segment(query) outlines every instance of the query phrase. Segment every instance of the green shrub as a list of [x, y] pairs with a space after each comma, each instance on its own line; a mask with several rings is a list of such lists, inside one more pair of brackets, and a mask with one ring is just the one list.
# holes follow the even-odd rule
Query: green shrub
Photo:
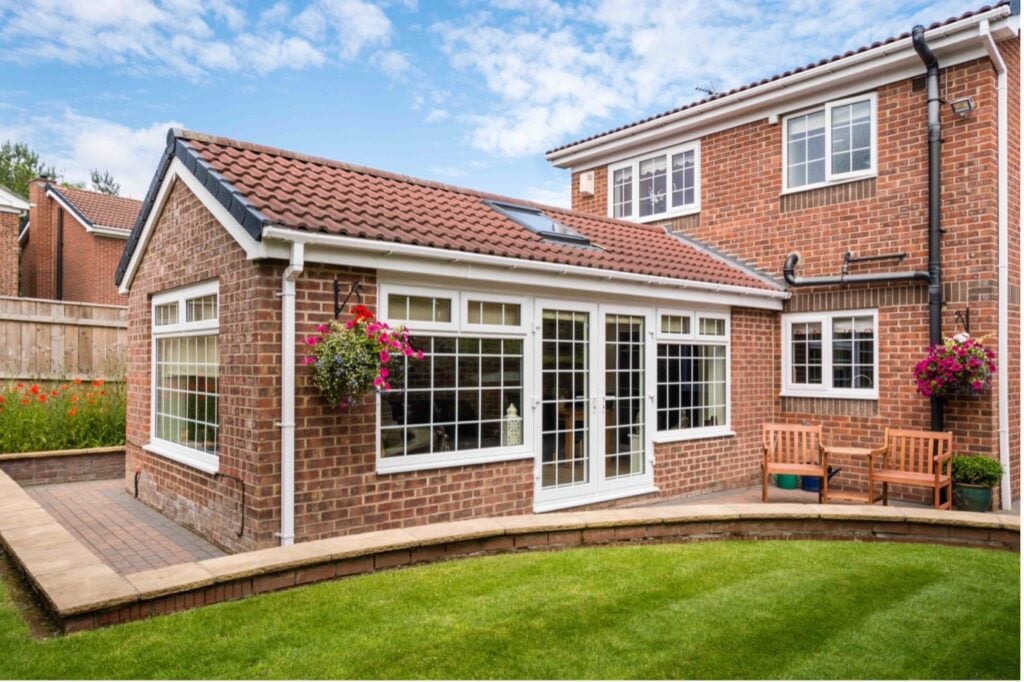
[[992, 487], [998, 484], [1003, 472], [1002, 468], [999, 462], [985, 455], [974, 454], [972, 455], [955, 455], [952, 459], [952, 478], [955, 483]]
[[118, 382], [107, 383], [102, 380], [86, 381], [76, 379], [63, 383], [48, 385], [17, 383], [0, 391], [0, 453], [14, 453], [124, 445], [125, 441], [126, 399], [124, 383]]

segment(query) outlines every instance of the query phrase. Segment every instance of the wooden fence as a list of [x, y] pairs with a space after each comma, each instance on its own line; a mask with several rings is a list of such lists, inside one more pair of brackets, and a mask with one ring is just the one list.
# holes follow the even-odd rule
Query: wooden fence
[[59, 379], [76, 377], [115, 380], [123, 379], [127, 333], [127, 308], [116, 306], [20, 298], [0, 297], [0, 379]]

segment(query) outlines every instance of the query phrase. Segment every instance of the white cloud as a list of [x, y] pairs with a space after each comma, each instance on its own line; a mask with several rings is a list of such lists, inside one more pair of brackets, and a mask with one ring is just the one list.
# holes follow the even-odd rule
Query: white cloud
[[372, 54], [371, 61], [380, 71], [393, 80], [397, 80], [403, 77], [412, 67], [411, 63], [408, 58], [404, 53], [393, 50], [383, 50]]
[[[323, 66], [331, 57], [348, 62], [373, 50], [387, 48], [393, 36], [393, 24], [381, 8], [365, 0], [309, 0], [292, 13], [291, 5], [281, 0], [250, 18], [238, 0], [74, 0], [0, 0], [0, 59], [29, 63], [52, 61], [74, 64], [115, 65], [135, 73], [175, 73], [197, 80], [218, 72], [240, 72], [261, 75], [273, 71]], [[381, 69], [387, 74], [401, 74], [401, 52], [384, 54]]]
[[91, 169], [108, 170], [121, 185], [121, 195], [140, 199], [145, 195], [166, 144], [166, 136], [169, 128], [183, 126], [175, 121], [157, 122], [147, 126], [135, 128], [99, 118], [84, 116], [68, 109], [58, 114], [27, 118], [8, 126], [0, 126], [0, 140], [13, 140], [27, 143], [38, 152], [45, 163], [53, 164], [66, 181], [88, 183]]
[[435, 108], [428, 113], [424, 120], [428, 123], [434, 123], [446, 120], [450, 117], [450, 113], [445, 109]]
[[703, 98], [695, 87], [715, 84], [721, 91], [908, 30], [914, 23], [944, 19], [962, 9], [963, 0], [939, 0], [925, 8], [901, 9], [888, 0], [823, 0], [763, 0], [759, 3], [705, 2], [670, 0], [584, 0], [572, 5], [551, 3], [547, 0], [493, 0], [492, 9], [433, 26], [453, 67], [477, 79], [490, 96], [463, 110], [472, 145], [486, 152], [514, 156], [538, 153], [569, 139]]

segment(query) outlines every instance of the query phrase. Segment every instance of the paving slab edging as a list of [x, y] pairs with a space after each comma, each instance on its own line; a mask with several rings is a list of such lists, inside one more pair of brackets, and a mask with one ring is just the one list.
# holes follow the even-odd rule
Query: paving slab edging
[[938, 511], [926, 509], [785, 504], [688, 505], [628, 508], [474, 519], [344, 536], [226, 556], [120, 576], [96, 558], [7, 477], [0, 472], [0, 539], [65, 632], [94, 628], [301, 585], [395, 567], [484, 554], [625, 543], [701, 541], [727, 539], [828, 539], [940, 543], [1020, 551], [1020, 521], [1019, 516]]

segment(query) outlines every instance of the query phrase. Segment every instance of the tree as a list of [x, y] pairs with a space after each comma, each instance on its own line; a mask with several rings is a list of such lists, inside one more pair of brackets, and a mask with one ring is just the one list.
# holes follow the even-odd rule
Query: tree
[[92, 187], [94, 191], [114, 196], [119, 196], [120, 186], [109, 172], [105, 170], [101, 173], [98, 169], [93, 169], [90, 173]]
[[29, 185], [32, 180], [42, 175], [56, 177], [56, 169], [52, 166], [47, 166], [40, 161], [39, 154], [23, 143], [14, 143], [6, 140], [0, 147], [0, 184], [20, 195], [27, 198]]

